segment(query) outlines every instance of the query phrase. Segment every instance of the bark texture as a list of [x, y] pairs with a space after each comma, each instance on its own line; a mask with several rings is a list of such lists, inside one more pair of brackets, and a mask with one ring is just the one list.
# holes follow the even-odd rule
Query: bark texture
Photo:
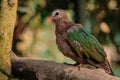
[[13, 75], [26, 80], [120, 80], [120, 78], [115, 77], [107, 74], [107, 73], [103, 72], [105, 71], [101, 69], [89, 69], [84, 67], [80, 68], [80, 69], [79, 71], [77, 67], [75, 67], [68, 65], [57, 63], [52, 61], [40, 60], [31, 59], [16, 57], [15, 55], [11, 55], [12, 69], [12, 73]]
[[8, 79], [6, 75], [4, 73], [10, 74], [11, 69], [10, 62], [10, 56], [9, 52], [11, 51], [12, 39], [14, 27], [15, 22], [16, 18], [17, 2], [17, 0], [0, 0], [0, 80], [6, 80]]

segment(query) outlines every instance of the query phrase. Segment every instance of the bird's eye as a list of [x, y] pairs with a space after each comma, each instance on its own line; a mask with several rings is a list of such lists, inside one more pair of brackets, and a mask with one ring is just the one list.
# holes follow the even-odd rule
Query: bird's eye
[[56, 12], [55, 15], [58, 15], [59, 13], [60, 12]]
[[59, 11], [56, 11], [52, 13], [52, 16], [56, 16], [59, 15]]

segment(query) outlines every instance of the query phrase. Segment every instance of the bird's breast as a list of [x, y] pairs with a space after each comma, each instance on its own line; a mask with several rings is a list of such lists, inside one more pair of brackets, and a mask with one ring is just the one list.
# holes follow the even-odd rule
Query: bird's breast
[[58, 33], [56, 36], [56, 42], [59, 50], [65, 55], [68, 53], [69, 49], [69, 47], [66, 41], [67, 41], [66, 36], [65, 34], [59, 35]]
[[66, 42], [66, 36], [64, 35], [58, 35], [60, 34], [56, 35], [56, 42], [59, 47], [63, 47], [63, 44], [67, 43]]

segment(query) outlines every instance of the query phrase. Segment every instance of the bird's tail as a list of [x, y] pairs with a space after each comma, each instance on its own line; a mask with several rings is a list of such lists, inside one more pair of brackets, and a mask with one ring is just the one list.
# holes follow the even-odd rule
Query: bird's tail
[[104, 62], [100, 63], [99, 67], [105, 70], [105, 72], [111, 75], [114, 75], [109, 63], [108, 59], [106, 58]]

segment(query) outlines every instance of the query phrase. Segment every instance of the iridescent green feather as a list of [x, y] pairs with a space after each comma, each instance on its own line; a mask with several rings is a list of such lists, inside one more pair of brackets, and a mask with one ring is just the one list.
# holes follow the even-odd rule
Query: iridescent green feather
[[80, 57], [83, 57], [80, 52], [80, 49], [78, 45], [74, 45], [76, 44], [73, 42], [77, 41], [79, 43], [83, 50], [84, 54], [85, 55], [87, 59], [91, 58], [99, 62], [105, 61], [104, 60], [106, 56], [106, 55], [101, 45], [95, 37], [91, 34], [84, 30], [86, 29], [82, 28], [78, 28], [80, 27], [79, 25], [77, 29], [75, 28], [71, 29], [73, 30], [68, 31], [68, 41]]

